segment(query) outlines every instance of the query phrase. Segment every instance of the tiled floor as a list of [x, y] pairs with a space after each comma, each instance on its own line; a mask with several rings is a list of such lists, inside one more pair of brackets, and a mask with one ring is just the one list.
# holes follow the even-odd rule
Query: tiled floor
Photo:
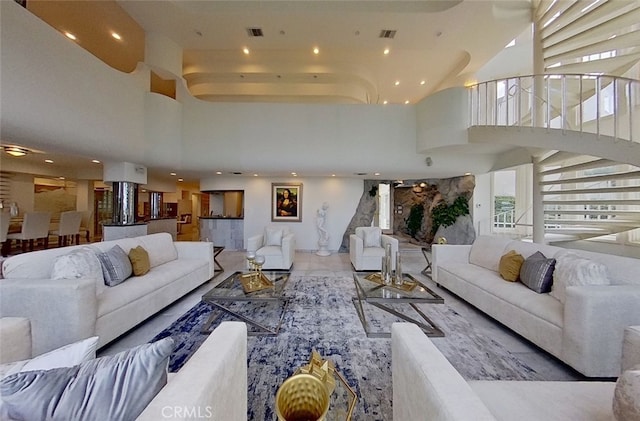
[[[485, 331], [524, 362], [534, 369], [546, 380], [579, 380], [584, 379], [580, 374], [487, 316], [433, 283], [430, 279], [419, 274], [427, 264], [418, 247], [401, 247], [404, 271], [414, 274], [436, 292], [445, 298], [445, 302], [477, 327]], [[244, 253], [224, 250], [217, 259], [225, 269], [224, 273], [198, 288], [134, 329], [100, 350], [98, 355], [109, 355], [139, 344], [147, 342], [197, 303], [202, 295], [215, 285], [237, 270], [243, 269], [245, 261]], [[309, 274], [330, 272], [350, 275], [352, 270], [348, 253], [336, 253], [326, 257], [321, 257], [309, 252], [297, 252], [293, 271], [303, 271]]]

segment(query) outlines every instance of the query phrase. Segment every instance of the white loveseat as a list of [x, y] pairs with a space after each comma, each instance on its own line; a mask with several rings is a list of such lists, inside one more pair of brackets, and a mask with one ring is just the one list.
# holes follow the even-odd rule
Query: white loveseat
[[[38, 355], [66, 344], [93, 336], [99, 336], [98, 348], [106, 344], [213, 277], [214, 273], [213, 244], [208, 242], [174, 242], [169, 233], [160, 233], [139, 237], [122, 239], [77, 246], [50, 249], [16, 255], [3, 261], [2, 273], [5, 279], [0, 280], [0, 317], [25, 317], [30, 320], [33, 340], [33, 355]], [[52, 271], [57, 257], [83, 247], [90, 247], [96, 250], [106, 252], [117, 244], [127, 253], [132, 248], [141, 246], [148, 252], [151, 270], [143, 276], [135, 276], [113, 287], [106, 287], [101, 279], [88, 277], [75, 279], [52, 279]]]
[[[440, 352], [428, 337], [415, 325], [407, 323], [393, 323], [392, 331], [393, 421], [429, 420], [434, 421], [478, 421], [511, 420], [528, 421], [550, 420], [565, 421], [570, 420], [591, 421], [614, 420], [613, 400], [616, 383], [612, 381], [528, 381], [465, 380]], [[625, 328], [623, 369], [628, 370], [640, 363], [640, 326]]]
[[[621, 344], [625, 327], [640, 324], [640, 259], [631, 258], [577, 250], [570, 250], [548, 245], [524, 242], [496, 236], [479, 236], [472, 245], [432, 245], [433, 281], [452, 292], [564, 362], [586, 376], [593, 377], [617, 377], [620, 373]], [[548, 293], [538, 294], [519, 282], [508, 282], [501, 278], [498, 272], [499, 258], [513, 249], [525, 258], [540, 250], [547, 258], [558, 258], [564, 253], [571, 252], [606, 266], [610, 285], [568, 286], [564, 304]]]

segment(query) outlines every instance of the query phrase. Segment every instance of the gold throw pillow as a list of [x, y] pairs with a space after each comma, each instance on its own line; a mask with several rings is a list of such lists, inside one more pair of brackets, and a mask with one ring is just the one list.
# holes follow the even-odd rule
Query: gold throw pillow
[[522, 255], [518, 254], [515, 250], [512, 250], [507, 253], [501, 257], [499, 264], [499, 272], [501, 277], [507, 281], [514, 282], [518, 280], [521, 267], [525, 259]]
[[138, 246], [131, 249], [128, 255], [132, 265], [134, 276], [140, 276], [146, 274], [150, 269], [150, 262], [148, 253], [142, 246]]

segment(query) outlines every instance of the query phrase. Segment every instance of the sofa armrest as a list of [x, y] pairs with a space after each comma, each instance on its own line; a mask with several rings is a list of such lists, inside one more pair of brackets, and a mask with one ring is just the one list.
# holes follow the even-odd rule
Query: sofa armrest
[[15, 278], [0, 281], [0, 316], [24, 317], [30, 320], [32, 336], [32, 352], [35, 356], [79, 340], [94, 336], [97, 314], [96, 279], [58, 279], [60, 280]]
[[624, 331], [627, 326], [640, 324], [640, 286], [634, 285], [608, 285], [606, 286], [569, 286], [566, 290], [566, 299], [564, 307], [564, 318], [562, 350], [562, 359], [578, 371], [590, 377], [617, 377], [621, 371], [621, 360]]
[[440, 352], [431, 341], [414, 323], [394, 323], [391, 330], [392, 340], [393, 421], [410, 421], [426, 419], [437, 421], [495, 420], [492, 414], [463, 378]]
[[248, 404], [247, 369], [247, 329], [244, 322], [222, 322], [210, 335], [197, 351], [168, 383], [160, 391], [136, 420], [143, 421], [154, 421], [166, 419], [177, 420], [185, 420], [208, 419], [220, 421], [246, 421]]
[[180, 241], [178, 242], [174, 242], [178, 255], [178, 259], [195, 259], [208, 260], [209, 264], [209, 279], [213, 277], [215, 273], [215, 268], [213, 254], [213, 242], [198, 242]]
[[29, 320], [22, 317], [2, 317], [0, 320], [0, 364], [2, 364], [29, 359], [32, 357], [32, 352], [31, 329]]
[[622, 351], [622, 357], [621, 370], [624, 371], [632, 368], [640, 364], [640, 326], [630, 326], [626, 328], [625, 327]]
[[253, 236], [252, 236], [247, 239], [247, 245], [246, 250], [255, 252], [256, 251], [260, 248], [261, 248], [264, 242], [264, 236], [261, 234]]
[[433, 281], [437, 283], [438, 273], [438, 266], [441, 265], [452, 262], [457, 263], [469, 263], [469, 257], [472, 245], [455, 245], [433, 244], [431, 249], [432, 257], [432, 275]]
[[361, 266], [361, 258], [363, 254], [363, 239], [357, 235], [353, 234], [350, 234], [349, 239], [349, 250], [350, 258], [351, 262], [356, 270]]
[[294, 262], [296, 245], [295, 236], [293, 233], [291, 233], [284, 236], [282, 240], [282, 245], [283, 263], [285, 268], [290, 268]]

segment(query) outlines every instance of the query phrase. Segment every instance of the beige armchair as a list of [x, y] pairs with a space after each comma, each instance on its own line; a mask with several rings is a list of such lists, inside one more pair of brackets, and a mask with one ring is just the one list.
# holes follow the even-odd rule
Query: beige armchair
[[253, 236], [248, 238], [247, 251], [252, 251], [259, 255], [265, 256], [265, 262], [262, 269], [273, 269], [290, 270], [293, 264], [295, 253], [296, 244], [294, 235], [287, 226], [272, 224], [266, 227], [263, 234]]
[[385, 255], [385, 248], [387, 244], [391, 244], [391, 257], [392, 270], [395, 269], [395, 258], [398, 251], [398, 240], [388, 235], [382, 234], [380, 227], [357, 227], [354, 234], [350, 234], [350, 245], [349, 252], [352, 265], [358, 271], [381, 271], [382, 259]]

